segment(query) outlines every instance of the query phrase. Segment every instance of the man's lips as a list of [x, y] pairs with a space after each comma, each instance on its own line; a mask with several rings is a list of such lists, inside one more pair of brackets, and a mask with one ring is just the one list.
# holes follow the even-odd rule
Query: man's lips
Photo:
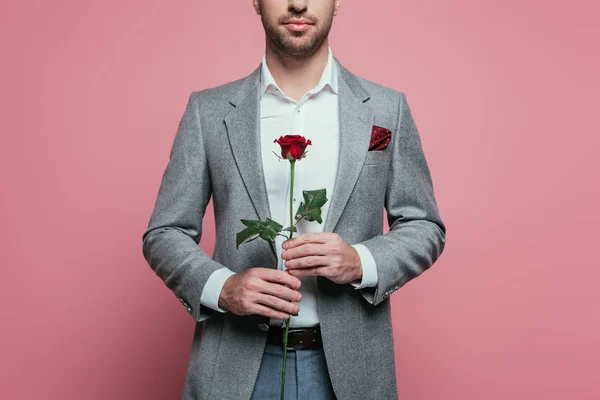
[[283, 24], [289, 29], [295, 31], [304, 31], [308, 29], [313, 24], [306, 20], [290, 20]]

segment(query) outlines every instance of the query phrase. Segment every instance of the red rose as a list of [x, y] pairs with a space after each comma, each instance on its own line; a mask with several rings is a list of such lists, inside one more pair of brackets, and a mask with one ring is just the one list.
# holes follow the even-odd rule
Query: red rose
[[299, 135], [289, 134], [274, 140], [274, 143], [278, 143], [281, 147], [281, 154], [284, 159], [287, 159], [287, 154], [290, 154], [291, 159], [296, 160], [300, 159], [303, 155], [307, 146], [311, 144], [311, 140]]

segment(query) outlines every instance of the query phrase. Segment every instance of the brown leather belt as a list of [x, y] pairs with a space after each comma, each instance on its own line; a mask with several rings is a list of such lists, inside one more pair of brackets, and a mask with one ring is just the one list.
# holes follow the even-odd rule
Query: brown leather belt
[[[294, 328], [290, 327], [288, 331], [288, 336], [287, 349], [290, 350], [313, 349], [322, 348], [322, 340], [319, 326], [315, 327], [303, 328]], [[285, 332], [285, 327], [270, 326], [267, 337], [267, 343], [279, 346], [283, 348], [283, 339]]]

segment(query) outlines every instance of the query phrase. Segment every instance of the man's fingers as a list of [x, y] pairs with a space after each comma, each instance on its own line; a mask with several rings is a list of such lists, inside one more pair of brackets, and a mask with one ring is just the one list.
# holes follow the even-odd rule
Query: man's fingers
[[334, 247], [328, 244], [315, 243], [311, 243], [303, 244], [294, 248], [288, 249], [282, 252], [282, 259], [289, 260], [302, 257], [313, 256], [319, 256], [336, 255], [337, 253], [334, 248]]
[[298, 291], [291, 289], [283, 285], [280, 285], [266, 282], [264, 287], [261, 291], [262, 293], [270, 295], [275, 296], [282, 299], [296, 302], [301, 300], [302, 296]]
[[253, 314], [257, 314], [271, 318], [286, 320], [290, 318], [290, 314], [282, 312], [260, 304], [255, 303], [249, 311]]
[[290, 249], [301, 245], [307, 243], [325, 243], [335, 234], [328, 232], [311, 232], [309, 233], [304, 233], [296, 237], [291, 239], [285, 240], [282, 244], [283, 249]]
[[300, 268], [294, 269], [289, 271], [289, 273], [294, 275], [295, 276], [321, 276], [328, 277], [327, 272], [328, 272], [326, 267], [316, 267], [312, 268]]
[[266, 281], [282, 285], [286, 285], [294, 289], [299, 289], [301, 285], [301, 281], [284, 271], [269, 269], [264, 269], [261, 278]]
[[285, 261], [284, 265], [288, 270], [292, 269], [303, 268], [312, 268], [325, 266], [329, 264], [327, 256], [306, 256], [304, 257], [300, 257]]
[[293, 303], [279, 298], [274, 296], [264, 294], [260, 294], [256, 299], [256, 303], [264, 305], [269, 307], [279, 312], [283, 312], [287, 314], [297, 314], [299, 311], [299, 306]]

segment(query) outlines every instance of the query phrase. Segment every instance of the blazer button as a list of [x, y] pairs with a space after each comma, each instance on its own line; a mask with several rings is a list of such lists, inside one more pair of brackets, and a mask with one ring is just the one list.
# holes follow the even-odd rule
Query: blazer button
[[258, 327], [261, 331], [266, 332], [269, 330], [269, 325], [265, 323], [260, 323], [259, 322]]

